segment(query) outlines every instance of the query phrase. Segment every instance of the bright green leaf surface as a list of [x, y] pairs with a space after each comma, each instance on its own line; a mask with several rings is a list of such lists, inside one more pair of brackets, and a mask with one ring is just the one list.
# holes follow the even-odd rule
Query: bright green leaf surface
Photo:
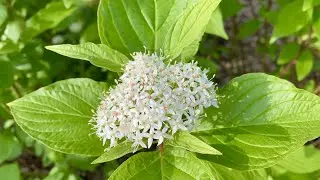
[[284, 46], [281, 51], [280, 54], [279, 59], [278, 57], [277, 63], [280, 65], [286, 64], [295, 59], [298, 54], [300, 46], [298, 44], [294, 43], [289, 43], [285, 45]]
[[272, 43], [277, 39], [281, 37], [287, 36], [299, 31], [300, 30], [309, 22], [310, 18], [310, 17], [307, 12], [303, 11], [302, 8], [303, 4], [303, 0], [296, 0], [292, 2], [283, 7], [279, 13], [276, 23], [274, 24], [274, 28], [271, 40], [269, 41]]
[[168, 33], [164, 45], [164, 53], [168, 55], [173, 59], [179, 56], [183, 51], [187, 47], [192, 44], [202, 36], [214, 10], [215, 10], [220, 2], [220, 0], [201, 0], [193, 6], [186, 9], [182, 15], [178, 20], [172, 27]]
[[14, 80], [13, 75], [14, 77], [14, 71], [13, 67], [11, 63], [7, 61], [4, 61], [0, 60], [0, 88], [7, 88], [11, 86], [13, 84]]
[[96, 82], [88, 79], [68, 79], [70, 80], [61, 81], [40, 89], [9, 104], [10, 108], [15, 120], [20, 127], [31, 136], [54, 150], [60, 151], [66, 153], [87, 155], [88, 156], [98, 156], [102, 154], [104, 149], [99, 139], [93, 134], [94, 132], [88, 122], [92, 118], [93, 114], [92, 110], [95, 110], [98, 106], [102, 95], [107, 89], [105, 84]]
[[56, 26], [63, 20], [74, 12], [75, 8], [73, 8], [67, 9], [62, 2], [51, 2], [43, 9], [42, 9], [29, 19], [26, 22], [26, 28], [22, 36], [26, 39], [31, 39], [31, 38], [40, 34], [43, 32]]
[[312, 70], [314, 61], [312, 53], [308, 50], [306, 50], [302, 52], [302, 53], [299, 57], [296, 64], [297, 79], [300, 81], [304, 79]]
[[92, 162], [92, 164], [101, 163], [111, 161], [121, 157], [125, 155], [133, 152], [133, 150], [132, 143], [127, 143], [129, 142], [125, 141], [123, 142], [122, 142], [108, 150], [98, 158]]
[[302, 174], [310, 173], [315, 171], [320, 170], [320, 163], [319, 165], [320, 159], [320, 150], [315, 148], [312, 146], [306, 146], [301, 148], [300, 148], [287, 156], [286, 158], [280, 161], [277, 165], [291, 172]]
[[116, 170], [114, 172], [109, 179], [112, 180], [124, 179], [129, 180], [145, 180], [162, 180], [183, 179], [187, 180], [204, 179], [214, 179], [214, 175], [210, 168], [210, 165], [197, 158], [194, 154], [183, 149], [177, 148], [173, 148], [169, 146], [164, 146], [164, 153], [160, 153], [159, 151], [149, 152], [142, 152], [130, 158], [126, 161]]
[[[187, 29], [194, 33], [187, 37], [188, 43], [184, 46], [179, 48], [187, 47], [189, 45], [196, 39], [198, 39], [201, 33], [204, 33], [204, 27], [209, 20], [198, 19], [198, 23], [194, 23], [195, 18], [199, 15], [198, 18], [206, 16], [206, 18], [210, 18], [213, 8], [211, 11], [212, 5], [203, 9], [208, 8], [206, 12], [202, 14], [194, 14], [201, 11], [198, 11], [190, 14], [190, 10], [195, 9], [192, 7], [198, 7], [205, 2], [218, 5], [219, 0], [161, 0], [157, 1], [127, 0], [122, 1], [102, 0], [100, 3], [98, 11], [98, 27], [100, 38], [103, 43], [108, 45], [112, 48], [128, 55], [133, 52], [144, 51], [144, 45], [147, 50], [158, 51], [163, 47], [168, 32], [173, 29], [172, 26], [176, 24], [178, 27], [174, 29], [184, 36]], [[188, 19], [187, 24], [181, 33], [182, 23]], [[187, 14], [192, 15], [187, 19]], [[176, 34], [169, 34], [170, 37]]]
[[188, 150], [189, 151], [204, 154], [221, 155], [221, 152], [220, 152], [202, 141], [197, 138], [186, 131], [179, 131], [174, 135], [174, 139], [168, 143], [170, 144], [170, 145]]
[[12, 164], [11, 164], [0, 166], [0, 175], [1, 179], [8, 180], [18, 180], [22, 179], [20, 177], [20, 172], [18, 164], [14, 163]]
[[300, 147], [308, 140], [312, 139], [320, 135], [320, 131], [318, 127], [320, 126], [320, 101], [319, 97], [306, 91], [295, 88], [293, 84], [270, 75], [258, 73], [244, 75], [234, 79], [218, 92], [219, 96], [220, 108], [209, 108], [206, 112], [208, 118], [204, 118], [201, 124], [193, 134], [205, 142], [211, 145], [224, 154], [221, 156], [203, 156], [202, 158], [233, 168], [243, 170], [249, 170], [263, 168], [271, 166], [291, 152]]
[[110, 48], [106, 45], [102, 44], [84, 43], [84, 44], [75, 45], [65, 44], [61, 45], [47, 46], [46, 49], [53, 51], [62, 55], [77, 59], [80, 59], [89, 61], [94, 65], [100, 67], [105, 68], [109, 70], [117, 72], [121, 72], [122, 70], [123, 65], [124, 65], [129, 61], [127, 57], [119, 52], [114, 50]]
[[222, 11], [218, 8], [212, 13], [211, 18], [206, 28], [206, 33], [219, 36], [227, 40], [228, 40], [228, 36], [225, 31], [224, 26], [223, 20], [221, 12]]

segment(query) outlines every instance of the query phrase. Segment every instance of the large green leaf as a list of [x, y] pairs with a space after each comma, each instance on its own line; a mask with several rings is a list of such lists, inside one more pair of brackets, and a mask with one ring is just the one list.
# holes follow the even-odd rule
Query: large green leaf
[[103, 44], [85, 43], [83, 44], [75, 45], [65, 44], [61, 45], [47, 46], [46, 49], [53, 51], [62, 55], [67, 56], [73, 58], [85, 60], [89, 61], [94, 65], [113, 71], [117, 72], [121, 72], [122, 70], [123, 65], [125, 65], [129, 60], [127, 57], [119, 52], [114, 50]]
[[210, 165], [215, 176], [217, 180], [268, 180], [268, 176], [266, 171], [265, 169], [261, 169], [249, 171], [241, 171], [229, 168], [213, 163], [210, 164]]
[[299, 31], [300, 30], [306, 25], [307, 25], [310, 19], [310, 16], [309, 16], [307, 11], [303, 11], [302, 8], [303, 4], [303, 0], [296, 0], [292, 2], [283, 7], [279, 13], [276, 23], [274, 24], [274, 28], [270, 42], [272, 43], [277, 39], [281, 37], [287, 36]]
[[14, 163], [13, 164], [9, 164], [1, 166], [0, 167], [0, 175], [1, 179], [14, 180], [18, 180], [22, 179], [20, 177], [20, 170], [18, 164]]
[[[110, 47], [127, 55], [133, 52], [143, 51], [145, 46], [147, 50], [158, 51], [163, 47], [164, 41], [170, 29], [178, 20], [183, 21], [186, 19], [186, 13], [189, 13], [192, 8], [201, 4], [205, 1], [217, 5], [220, 0], [162, 0], [154, 1], [132, 0], [123, 0], [119, 1], [115, 0], [101, 0], [98, 11], [98, 27], [99, 33], [102, 43], [109, 45]], [[197, 24], [201, 22], [201, 26], [205, 26], [209, 19], [207, 21], [202, 21], [198, 18], [199, 22], [194, 24], [191, 28], [192, 31]], [[213, 10], [207, 9], [210, 11], [203, 14], [203, 16], [209, 15], [210, 16]], [[194, 14], [189, 18], [197, 18]], [[198, 37], [191, 36], [193, 37], [187, 37], [190, 39]], [[187, 23], [193, 23], [192, 20]], [[184, 28], [190, 28], [190, 26], [186, 27]]]
[[308, 140], [312, 139], [320, 135], [320, 131], [318, 127], [320, 126], [320, 98], [317, 96], [304, 90], [298, 89], [292, 84], [286, 81], [269, 75], [258, 73], [244, 75], [234, 79], [218, 91], [220, 106], [219, 108], [210, 108], [206, 111], [207, 117], [203, 119], [202, 123], [193, 134], [205, 142], [211, 145], [218, 150], [223, 153], [223, 156], [202, 156], [202, 158], [233, 168], [243, 170], [249, 170], [263, 168], [271, 166], [291, 152], [300, 147]]
[[126, 161], [116, 170], [114, 172], [109, 179], [114, 180], [120, 179], [133, 180], [135, 179], [140, 180], [146, 179], [147, 180], [162, 180], [169, 179], [167, 180], [176, 179], [214, 179], [214, 174], [212, 173], [210, 165], [197, 158], [194, 154], [183, 149], [177, 148], [173, 148], [169, 146], [164, 146], [164, 152], [162, 153], [158, 151], [150, 152], [143, 152], [136, 155], [130, 158]]
[[306, 51], [303, 51], [297, 60], [296, 67], [297, 79], [300, 81], [304, 79], [312, 70], [314, 61], [312, 53], [308, 50], [304, 50]]
[[213, 12], [217, 7], [221, 0], [200, 0], [198, 3], [186, 9], [176, 22], [171, 28], [166, 36], [163, 48], [166, 55], [170, 55], [171, 58], [175, 58], [179, 56], [183, 52], [185, 48], [195, 43], [195, 41], [200, 41], [200, 38], [205, 31], [205, 29], [210, 19]]
[[93, 115], [93, 110], [96, 109], [99, 104], [100, 98], [107, 89], [106, 85], [102, 83], [98, 83], [89, 79], [68, 79], [70, 80], [61, 81], [40, 89], [15, 101], [8, 104], [16, 122], [24, 131], [37, 140], [55, 150], [66, 153], [79, 154], [91, 156], [97, 156], [103, 153], [104, 148], [98, 137], [94, 135], [94, 131], [88, 123]]
[[312, 146], [306, 146], [301, 148], [300, 148], [287, 156], [287, 157], [280, 161], [277, 165], [286, 170], [295, 173], [304, 174], [314, 172], [318, 170], [320, 170], [320, 163], [319, 165], [320, 159], [320, 150]]
[[158, 151], [150, 152], [143, 152], [133, 156], [126, 161], [111, 175], [110, 179], [126, 179], [135, 180], [133, 179], [141, 180], [145, 179], [160, 180], [169, 179], [167, 180], [176, 179], [187, 179], [193, 180], [200, 179], [235, 180], [267, 180], [267, 175], [264, 169], [260, 170], [248, 171], [240, 171], [232, 169], [213, 163], [209, 163], [198, 158], [197, 158], [195, 154], [191, 152], [189, 152], [182, 148], [173, 147], [166, 145], [164, 147], [164, 152], [162, 153]]
[[179, 131], [174, 135], [174, 139], [168, 142], [171, 146], [182, 148], [190, 151], [193, 152], [204, 154], [210, 154], [217, 155], [221, 155], [221, 152], [220, 152], [202, 141], [197, 138], [186, 131]]
[[219, 36], [227, 40], [228, 40], [228, 36], [226, 32], [225, 32], [223, 20], [220, 8], [218, 8], [212, 13], [211, 18], [207, 26], [206, 27], [206, 33]]
[[47, 5], [44, 9], [42, 9], [36, 13], [36, 14], [26, 21], [26, 28], [23, 34], [22, 33], [23, 38], [28, 39], [30, 39], [42, 33], [43, 32], [56, 26], [63, 20], [74, 12], [75, 8], [73, 8], [67, 9], [61, 1], [57, 1], [59, 2], [52, 2], [48, 4]]

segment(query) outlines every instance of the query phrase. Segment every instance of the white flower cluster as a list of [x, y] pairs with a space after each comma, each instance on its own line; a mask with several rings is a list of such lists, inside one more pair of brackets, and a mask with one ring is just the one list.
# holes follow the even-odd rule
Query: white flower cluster
[[114, 146], [120, 141], [126, 139], [132, 142], [136, 151], [139, 145], [145, 148], [150, 148], [155, 140], [160, 145], [165, 138], [169, 138], [179, 130], [191, 130], [202, 113], [204, 107], [214, 106], [218, 108], [214, 84], [206, 76], [207, 71], [199, 68], [196, 63], [179, 63], [166, 65], [163, 60], [166, 58], [154, 54], [137, 53], [133, 54], [134, 61], [130, 61], [126, 66], [124, 72], [115, 88], [111, 88], [109, 92], [103, 99], [95, 115], [91, 121], [94, 125], [97, 136], [103, 140], [103, 144], [110, 139], [110, 147]]

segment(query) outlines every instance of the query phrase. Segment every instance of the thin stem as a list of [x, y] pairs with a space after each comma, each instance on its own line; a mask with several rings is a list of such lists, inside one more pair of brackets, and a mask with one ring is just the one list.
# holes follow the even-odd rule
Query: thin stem
[[159, 145], [160, 154], [161, 153], [165, 152], [164, 151], [164, 147], [163, 143]]
[[15, 82], [12, 86], [12, 91], [16, 94], [18, 98], [21, 98], [23, 96], [20, 91], [16, 83]]

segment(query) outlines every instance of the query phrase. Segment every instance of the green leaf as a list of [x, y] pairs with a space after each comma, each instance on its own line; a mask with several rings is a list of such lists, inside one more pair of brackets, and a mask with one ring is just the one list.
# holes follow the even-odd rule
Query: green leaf
[[7, 54], [15, 52], [18, 52], [19, 50], [19, 49], [18, 45], [13, 43], [11, 40], [6, 40], [8, 41], [4, 41], [0, 42], [0, 55], [3, 54]]
[[[159, 52], [163, 47], [166, 36], [173, 25], [177, 23], [177, 20], [186, 16], [185, 14], [189, 12], [194, 6], [208, 0], [169, 0], [147, 1], [140, 0], [128, 1], [123, 1], [101, 0], [98, 10], [98, 27], [100, 38], [102, 43], [106, 44], [112, 48], [123, 53], [128, 56], [131, 53], [140, 51], [144, 51], [144, 45], [147, 50]], [[210, 0], [213, 4], [218, 4], [218, 0]], [[204, 27], [209, 20], [207, 22], [202, 21]], [[204, 13], [211, 15], [212, 11]], [[198, 36], [194, 37], [188, 37], [191, 38], [198, 38]]]
[[22, 179], [20, 177], [20, 170], [18, 164], [14, 163], [10, 164], [8, 164], [6, 165], [0, 166], [0, 176], [2, 179], [13, 180], [18, 180]]
[[303, 5], [303, 11], [309, 10], [309, 9], [313, 8], [313, 0], [304, 0]]
[[288, 171], [300, 174], [304, 174], [314, 172], [318, 170], [320, 170], [320, 163], [319, 165], [320, 159], [320, 150], [312, 146], [305, 146], [301, 148], [300, 148], [292, 153], [290, 154], [278, 163], [277, 166], [279, 166], [284, 169]]
[[320, 135], [320, 131], [318, 127], [320, 126], [320, 98], [317, 96], [304, 90], [298, 89], [292, 84], [276, 77], [260, 73], [253, 73], [244, 75], [234, 79], [218, 91], [220, 108], [210, 108], [206, 111], [207, 117], [203, 119], [196, 132], [191, 133], [224, 154], [221, 156], [209, 156], [201, 155], [201, 158], [236, 169], [243, 170], [250, 170], [269, 167], [273, 165], [297, 148], [302, 147], [305, 142]]
[[279, 57], [277, 61], [277, 64], [281, 65], [286, 64], [295, 59], [298, 54], [300, 46], [296, 43], [287, 43], [289, 44], [285, 44], [283, 48], [281, 50]]
[[218, 8], [212, 13], [211, 18], [207, 26], [206, 27], [206, 33], [219, 36], [227, 40], [228, 40], [228, 36], [225, 31], [224, 26], [223, 20], [221, 12], [222, 11]]
[[0, 4], [0, 25], [1, 27], [3, 23], [4, 23], [8, 16], [8, 13], [6, 7], [2, 4]]
[[0, 60], [0, 88], [7, 88], [11, 86], [13, 84], [14, 80], [14, 71], [13, 67], [11, 63], [7, 61]]
[[210, 165], [216, 177], [216, 179], [223, 180], [268, 180], [268, 176], [265, 169], [261, 169], [250, 171], [240, 171], [223, 166], [213, 163], [210, 164]]
[[58, 1], [59, 2], [54, 2], [48, 3], [46, 7], [37, 12], [36, 14], [26, 21], [26, 28], [22, 36], [26, 40], [32, 39], [34, 37], [49, 29], [53, 28], [56, 26], [63, 20], [67, 17], [71, 15], [75, 10], [75, 8], [71, 8], [69, 9], [65, 8], [64, 4], [63, 3]]
[[209, 145], [200, 140], [186, 131], [179, 131], [174, 135], [174, 139], [168, 142], [171, 145], [175, 147], [177, 147], [185, 149], [189, 151], [203, 154], [220, 155], [221, 155], [221, 152], [220, 152]]
[[98, 29], [97, 22], [93, 22], [95, 23], [90, 24], [84, 31], [81, 35], [80, 39], [80, 43], [82, 44], [87, 42], [100, 43], [100, 39], [98, 33]]
[[37, 140], [49, 147], [57, 151], [74, 154], [80, 154], [90, 156], [98, 156], [102, 154], [104, 149], [102, 143], [94, 133], [92, 126], [88, 124], [93, 115], [93, 111], [98, 107], [101, 97], [107, 89], [106, 85], [89, 79], [70, 79], [55, 83], [46, 87], [40, 89], [8, 104], [16, 122], [24, 131]]
[[84, 43], [85, 44], [73, 45], [67, 44], [50, 46], [46, 46], [46, 49], [50, 50], [65, 56], [77, 59], [80, 59], [89, 61], [94, 65], [100, 67], [105, 68], [109, 70], [117, 72], [121, 72], [122, 70], [123, 65], [125, 65], [129, 60], [126, 56], [110, 48], [106, 45], [102, 44]]
[[21, 154], [22, 150], [22, 146], [18, 139], [9, 132], [8, 131], [4, 131], [0, 133], [0, 142], [1, 146], [0, 151], [0, 164], [5, 161], [9, 160], [13, 160], [19, 156]]
[[200, 0], [197, 4], [185, 10], [184, 12], [178, 20], [172, 27], [168, 33], [165, 40], [163, 48], [166, 55], [169, 55], [173, 59], [179, 56], [183, 51], [187, 47], [192, 44], [202, 36], [214, 10], [215, 10], [220, 2], [220, 0]]
[[87, 0], [63, 0], [63, 3], [65, 7], [69, 9], [70, 8], [75, 5], [76, 6], [80, 6], [85, 4]]
[[239, 29], [238, 38], [243, 39], [247, 38], [247, 37], [251, 36], [258, 31], [259, 27], [260, 27], [260, 23], [259, 20], [252, 19], [254, 20], [250, 20], [240, 25]]
[[237, 0], [223, 0], [220, 5], [220, 6], [224, 19], [226, 19], [237, 14], [243, 7], [243, 5]]
[[307, 25], [310, 20], [310, 15], [309, 17], [308, 12], [302, 11], [303, 1], [304, 0], [296, 0], [292, 2], [283, 7], [280, 11], [276, 22], [274, 25], [274, 29], [270, 40], [270, 44], [274, 42], [279, 38], [290, 35], [300, 30], [306, 25]]
[[20, 38], [20, 37], [22, 30], [22, 23], [20, 21], [16, 20], [17, 21], [13, 21], [8, 23], [4, 32], [4, 35], [9, 39], [16, 44]]
[[147, 180], [152, 179], [152, 180], [175, 179], [213, 179], [214, 175], [211, 169], [210, 165], [198, 159], [194, 154], [183, 149], [177, 148], [173, 148], [169, 146], [164, 146], [164, 152], [162, 153], [158, 151], [148, 152], [142, 152], [135, 155], [130, 158], [119, 166], [114, 172], [109, 179], [112, 180], [116, 179], [137, 180]]
[[308, 50], [306, 50], [302, 52], [302, 53], [299, 57], [296, 64], [297, 79], [300, 81], [304, 79], [312, 70], [314, 61], [312, 53]]
[[91, 163], [94, 164], [101, 163], [111, 161], [119, 158], [125, 155], [133, 152], [132, 143], [130, 143], [126, 141], [122, 142], [108, 150], [103, 154]]

